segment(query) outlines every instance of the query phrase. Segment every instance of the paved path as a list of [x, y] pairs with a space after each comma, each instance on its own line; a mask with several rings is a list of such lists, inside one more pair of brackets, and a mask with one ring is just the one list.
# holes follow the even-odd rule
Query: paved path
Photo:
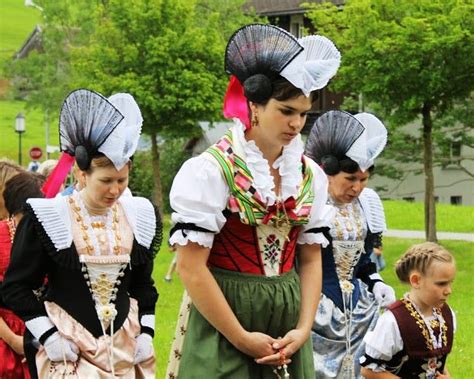
[[[382, 235], [389, 237], [408, 238], [416, 238], [425, 239], [425, 231], [399, 230], [392, 229], [387, 231]], [[474, 233], [461, 233], [441, 232], [437, 232], [437, 236], [439, 240], [461, 240], [465, 241], [474, 242]]]

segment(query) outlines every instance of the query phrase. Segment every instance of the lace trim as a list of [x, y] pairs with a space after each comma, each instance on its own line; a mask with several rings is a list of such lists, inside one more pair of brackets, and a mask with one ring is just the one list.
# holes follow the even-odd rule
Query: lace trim
[[386, 231], [386, 223], [383, 205], [379, 197], [376, 192], [369, 188], [365, 188], [362, 192], [359, 197], [359, 201], [366, 217], [371, 233], [380, 233]]
[[152, 245], [156, 232], [156, 217], [154, 209], [151, 203], [147, 199], [140, 197], [120, 197], [119, 202], [123, 207], [126, 216], [133, 231], [136, 241], [141, 245], [149, 249]]
[[57, 251], [59, 251], [70, 247], [73, 239], [69, 213], [69, 207], [66, 201], [67, 197], [57, 197], [59, 198], [47, 199], [28, 199], [27, 202], [31, 207], [37, 219], [40, 223]]
[[[236, 145], [236, 149], [241, 148], [244, 153], [246, 163], [253, 177], [253, 184], [262, 198], [269, 206], [275, 204], [277, 198], [274, 189], [274, 182], [270, 172], [270, 166], [260, 150], [253, 140], [247, 141], [244, 134], [245, 128], [241, 122], [235, 121], [236, 125], [232, 128]], [[285, 200], [291, 196], [297, 198], [298, 187], [303, 179], [301, 167], [301, 160], [304, 150], [304, 145], [299, 135], [289, 145], [284, 148], [281, 156], [273, 164], [274, 168], [278, 169], [281, 177], [282, 195], [282, 199]]]

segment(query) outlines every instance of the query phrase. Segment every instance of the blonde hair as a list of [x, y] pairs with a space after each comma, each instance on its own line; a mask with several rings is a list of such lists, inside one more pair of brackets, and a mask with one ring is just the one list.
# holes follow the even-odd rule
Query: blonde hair
[[[90, 175], [95, 168], [99, 168], [110, 167], [110, 166], [115, 167], [113, 163], [108, 157], [104, 155], [105, 156], [100, 156], [92, 159], [91, 162], [90, 167], [85, 171]], [[130, 169], [131, 163], [130, 159], [127, 164]]]
[[444, 247], [432, 242], [423, 242], [425, 243], [416, 244], [410, 247], [398, 261], [396, 262], [395, 269], [397, 275], [400, 280], [405, 283], [409, 283], [409, 277], [411, 272], [416, 271], [420, 272], [422, 275], [426, 275], [429, 268], [434, 262], [455, 263], [454, 257]]
[[58, 163], [58, 160], [54, 159], [50, 159], [42, 162], [39, 166], [37, 172], [38, 173], [46, 177], [46, 178], [50, 176], [52, 172]]

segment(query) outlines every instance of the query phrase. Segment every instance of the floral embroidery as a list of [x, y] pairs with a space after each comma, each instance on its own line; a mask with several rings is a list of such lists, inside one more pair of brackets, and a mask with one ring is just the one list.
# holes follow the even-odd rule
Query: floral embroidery
[[264, 252], [263, 256], [265, 261], [269, 263], [273, 268], [274, 266], [279, 264], [279, 257], [281, 249], [280, 242], [276, 235], [272, 234], [271, 234], [267, 236], [264, 246]]
[[427, 363], [423, 364], [422, 368], [425, 372], [420, 375], [420, 379], [435, 379], [437, 370], [441, 367], [441, 362], [437, 362], [439, 361], [434, 357], [428, 359]]

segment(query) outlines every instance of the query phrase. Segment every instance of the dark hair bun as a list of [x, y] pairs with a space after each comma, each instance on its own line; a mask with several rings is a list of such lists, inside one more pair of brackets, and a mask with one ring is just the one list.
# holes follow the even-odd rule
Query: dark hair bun
[[331, 155], [326, 155], [321, 158], [321, 166], [324, 171], [327, 175], [335, 175], [339, 173], [340, 172], [340, 168], [339, 161], [335, 156]]
[[272, 95], [273, 90], [271, 81], [266, 75], [260, 74], [256, 74], [246, 79], [243, 84], [245, 97], [250, 101], [259, 104], [265, 104], [269, 100]]
[[90, 159], [87, 151], [85, 147], [81, 145], [80, 145], [75, 148], [75, 158], [77, 163], [79, 167], [82, 171], [86, 171], [89, 168], [90, 164]]

